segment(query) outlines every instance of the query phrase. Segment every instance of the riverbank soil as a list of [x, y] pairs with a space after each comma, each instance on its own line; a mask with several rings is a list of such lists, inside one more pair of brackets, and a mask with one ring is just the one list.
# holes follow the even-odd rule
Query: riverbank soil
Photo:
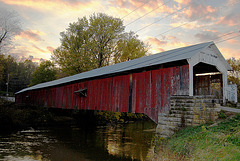
[[[157, 138], [155, 142], [155, 154], [148, 160], [202, 160], [206, 161], [213, 160], [240, 160], [240, 116], [238, 113], [237, 115], [226, 113], [220, 113], [221, 117], [226, 119], [222, 120], [218, 123], [212, 124], [207, 124], [195, 127], [189, 127], [178, 132], [170, 138], [166, 139]], [[227, 117], [228, 114], [231, 117]]]

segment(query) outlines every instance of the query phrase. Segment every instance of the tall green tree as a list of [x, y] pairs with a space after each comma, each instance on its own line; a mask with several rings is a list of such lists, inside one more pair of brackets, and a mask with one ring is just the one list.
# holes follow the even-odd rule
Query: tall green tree
[[137, 58], [145, 55], [147, 51], [147, 46], [141, 41], [137, 37], [133, 32], [128, 33], [124, 32], [125, 28], [121, 19], [112, 17], [102, 13], [92, 14], [88, 19], [85, 17], [79, 18], [77, 22], [70, 23], [66, 31], [60, 33], [61, 37], [61, 44], [53, 53], [52, 57], [55, 62], [60, 66], [61, 70], [69, 75], [71, 75], [83, 72], [112, 64]]
[[51, 81], [56, 79], [57, 71], [57, 70], [53, 63], [52, 62], [47, 60], [48, 61], [45, 61], [41, 62], [40, 66], [37, 68], [33, 74], [33, 78], [30, 84], [30, 86], [45, 82]]

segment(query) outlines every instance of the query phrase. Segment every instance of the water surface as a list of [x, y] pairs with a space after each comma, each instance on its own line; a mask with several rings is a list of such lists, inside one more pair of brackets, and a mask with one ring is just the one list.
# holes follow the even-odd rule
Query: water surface
[[138, 122], [123, 124], [104, 126], [90, 126], [85, 125], [85, 127], [56, 127], [26, 130], [8, 135], [0, 135], [0, 160], [9, 160], [13, 161], [22, 160], [28, 160], [26, 161], [36, 160], [67, 161], [65, 160], [74, 161], [90, 161], [125, 160], [123, 161], [132, 160], [145, 160], [150, 149], [152, 139], [155, 134], [155, 129], [156, 125], [150, 121], [146, 121], [142, 122]]

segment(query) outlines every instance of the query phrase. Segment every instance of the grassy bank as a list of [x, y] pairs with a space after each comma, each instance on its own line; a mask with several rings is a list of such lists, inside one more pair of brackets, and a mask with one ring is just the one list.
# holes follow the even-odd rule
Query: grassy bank
[[227, 160], [234, 161], [240, 159], [240, 114], [235, 117], [230, 119], [227, 119], [220, 123], [216, 125], [205, 125], [194, 127], [189, 127], [176, 133], [174, 136], [164, 141], [160, 139], [157, 142], [158, 145], [156, 149], [157, 154], [153, 160], [161, 159], [170, 160], [207, 160], [205, 161], [214, 160]]

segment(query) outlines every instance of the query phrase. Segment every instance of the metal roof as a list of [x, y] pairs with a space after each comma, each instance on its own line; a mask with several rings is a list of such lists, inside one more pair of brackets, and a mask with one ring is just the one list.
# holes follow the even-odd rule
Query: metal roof
[[208, 43], [203, 43], [195, 45], [180, 48], [167, 51], [152, 55], [148, 56], [146, 56], [136, 59], [112, 65], [99, 68], [89, 71], [78, 74], [71, 76], [48, 82], [43, 83], [27, 88], [23, 89], [15, 94], [21, 93], [25, 91], [54, 86], [79, 80], [81, 80], [94, 77], [123, 72], [132, 70], [161, 64], [171, 62], [188, 59], [198, 53], [205, 48], [215, 43], [211, 42], [206, 42]]

